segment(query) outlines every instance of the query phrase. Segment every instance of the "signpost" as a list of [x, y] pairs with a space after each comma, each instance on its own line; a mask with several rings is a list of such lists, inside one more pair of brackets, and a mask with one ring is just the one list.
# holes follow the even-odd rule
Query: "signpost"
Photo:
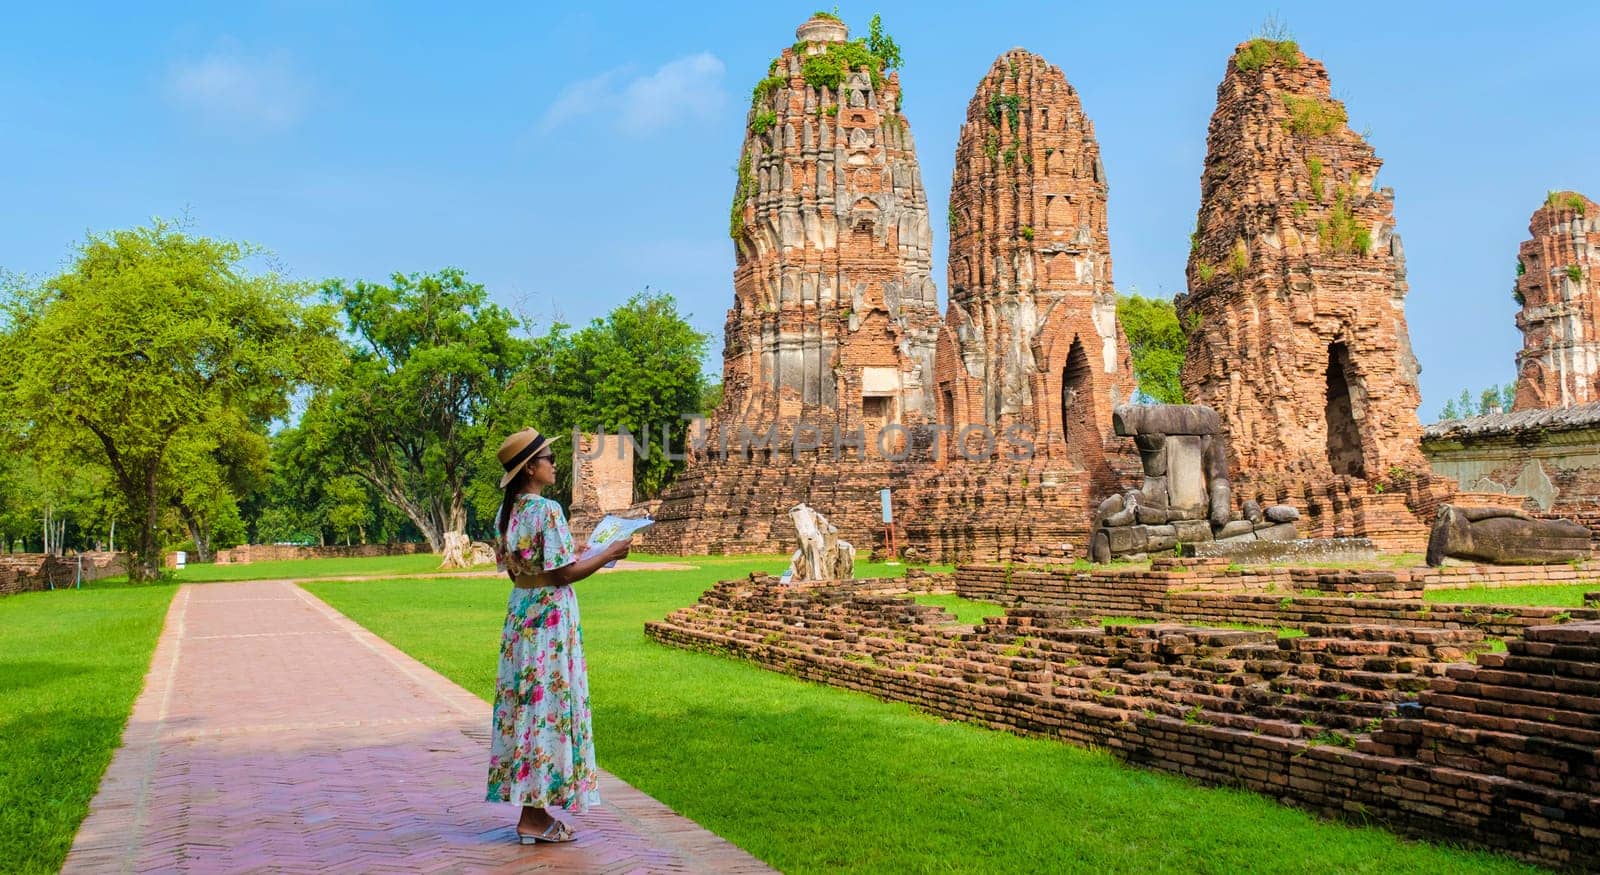
[[885, 564], [892, 565], [898, 565], [892, 507], [891, 492], [890, 488], [884, 488], [880, 490], [881, 513], [885, 529], [886, 543], [888, 547], [888, 557]]

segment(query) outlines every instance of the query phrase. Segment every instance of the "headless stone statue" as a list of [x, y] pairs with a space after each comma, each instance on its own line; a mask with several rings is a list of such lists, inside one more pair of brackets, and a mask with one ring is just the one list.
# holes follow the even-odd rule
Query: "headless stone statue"
[[1430, 533], [1426, 559], [1428, 565], [1438, 567], [1447, 558], [1494, 564], [1548, 564], [1588, 558], [1591, 532], [1587, 527], [1567, 520], [1538, 519], [1518, 510], [1493, 507], [1464, 507], [1441, 505]]
[[796, 527], [800, 545], [792, 557], [790, 566], [784, 577], [792, 582], [819, 580], [853, 580], [854, 549], [851, 543], [838, 539], [838, 529], [820, 513], [803, 503], [791, 509], [788, 514]]
[[1089, 555], [1098, 563], [1121, 557], [1140, 558], [1185, 544], [1209, 542], [1232, 545], [1262, 540], [1292, 540], [1298, 537], [1293, 521], [1299, 516], [1292, 506], [1275, 506], [1264, 512], [1253, 502], [1247, 502], [1245, 514], [1233, 511], [1226, 439], [1219, 415], [1211, 408], [1199, 405], [1121, 405], [1114, 409], [1113, 426], [1118, 435], [1132, 437], [1141, 459], [1143, 478], [1141, 487], [1108, 498], [1099, 505]]

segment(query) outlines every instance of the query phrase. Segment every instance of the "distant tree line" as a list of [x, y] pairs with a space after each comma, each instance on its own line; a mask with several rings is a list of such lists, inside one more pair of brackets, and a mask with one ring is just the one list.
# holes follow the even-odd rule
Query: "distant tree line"
[[[683, 447], [687, 426], [678, 414], [702, 410], [719, 392], [700, 372], [709, 338], [691, 327], [669, 294], [645, 291], [581, 329], [557, 322], [538, 334], [455, 268], [369, 281], [294, 282], [273, 269], [258, 246], [204, 237], [160, 222], [87, 238], [64, 273], [42, 281], [0, 274], [0, 440], [0, 538], [5, 549], [118, 547], [132, 553], [135, 578], [155, 577], [163, 550], [185, 547], [207, 562], [216, 550], [244, 542], [348, 543], [424, 539], [437, 551], [447, 531], [487, 536], [499, 501], [493, 451], [504, 434], [530, 424], [553, 436], [580, 429], [668, 427], [673, 446]], [[636, 488], [646, 498], [667, 485], [680, 464], [665, 457], [657, 439], [636, 461]], [[570, 497], [570, 466], [562, 464], [561, 499]]]
[[1516, 394], [1516, 385], [1514, 381], [1501, 385], [1492, 385], [1478, 392], [1476, 396], [1467, 389], [1462, 389], [1459, 397], [1447, 400], [1440, 413], [1440, 420], [1456, 420], [1481, 415], [1508, 412], [1512, 410]]

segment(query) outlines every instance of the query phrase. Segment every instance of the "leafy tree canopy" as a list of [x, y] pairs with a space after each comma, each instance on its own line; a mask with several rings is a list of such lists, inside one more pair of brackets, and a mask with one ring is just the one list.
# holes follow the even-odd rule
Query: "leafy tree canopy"
[[466, 499], [469, 477], [484, 455], [491, 455], [500, 438], [490, 419], [504, 386], [525, 366], [532, 351], [527, 341], [513, 334], [520, 324], [507, 310], [489, 301], [484, 286], [469, 281], [463, 271], [451, 268], [432, 274], [395, 274], [388, 283], [330, 281], [324, 288], [325, 297], [341, 306], [355, 340], [347, 366], [328, 391], [313, 400], [306, 416], [319, 419], [315, 452], [326, 454], [363, 480], [412, 520], [436, 552], [442, 549], [445, 532], [465, 532], [468, 520]]
[[1494, 413], [1511, 412], [1516, 394], [1516, 385], [1513, 381], [1502, 385], [1493, 385], [1477, 393], [1476, 398], [1468, 389], [1462, 389], [1459, 396], [1446, 402], [1440, 414], [1440, 420], [1455, 420]]
[[161, 514], [174, 490], [171, 480], [174, 448], [195, 450], [189, 441], [204, 445], [233, 422], [263, 423], [286, 412], [288, 392], [325, 370], [334, 348], [329, 308], [304, 306], [305, 288], [272, 273], [251, 274], [247, 263], [261, 251], [250, 245], [190, 235], [159, 221], [149, 226], [88, 237], [68, 271], [37, 287], [14, 284], [6, 296], [7, 328], [4, 351], [12, 365], [0, 380], [0, 392], [20, 422], [19, 431], [32, 447], [106, 467], [122, 509], [128, 514], [134, 578], [155, 575], [159, 559]]
[[1183, 391], [1179, 376], [1186, 352], [1186, 337], [1179, 324], [1172, 301], [1141, 297], [1135, 289], [1131, 294], [1118, 296], [1117, 316], [1128, 341], [1139, 393], [1143, 400], [1159, 403], [1184, 404]]

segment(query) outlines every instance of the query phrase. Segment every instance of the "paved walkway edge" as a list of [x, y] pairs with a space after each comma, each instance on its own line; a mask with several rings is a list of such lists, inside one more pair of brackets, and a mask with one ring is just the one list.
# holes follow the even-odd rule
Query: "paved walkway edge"
[[[168, 722], [184, 657], [184, 641], [207, 638], [189, 619], [196, 588], [231, 587], [241, 584], [189, 584], [181, 586], [169, 607], [140, 695], [136, 699], [123, 733], [121, 746], [116, 750], [61, 871], [69, 873], [135, 872], [148, 867], [149, 860], [140, 861], [146, 847], [185, 827], [170, 818], [171, 787], [158, 781], [158, 763], [196, 736]], [[662, 869], [629, 867], [636, 871], [773, 872], [769, 866], [602, 769], [601, 777], [602, 811], [676, 861]], [[421, 688], [442, 706], [442, 716], [482, 724], [482, 732], [462, 731], [482, 743], [482, 756], [487, 757], [490, 705], [340, 613], [291, 581], [256, 581], [251, 586], [277, 584], [345, 635]], [[520, 868], [550, 869], [523, 856], [499, 861]], [[192, 840], [198, 848], [226, 844], [226, 836], [202, 836]], [[572, 870], [591, 871], [580, 859], [570, 858]], [[169, 805], [167, 817], [150, 814], [160, 803]], [[273, 727], [275, 731], [296, 732], [294, 723]], [[503, 841], [505, 853], [516, 853], [515, 842]], [[396, 870], [407, 868], [402, 860], [394, 860]], [[478, 799], [459, 800], [470, 807]], [[474, 867], [462, 859], [462, 869]]]

